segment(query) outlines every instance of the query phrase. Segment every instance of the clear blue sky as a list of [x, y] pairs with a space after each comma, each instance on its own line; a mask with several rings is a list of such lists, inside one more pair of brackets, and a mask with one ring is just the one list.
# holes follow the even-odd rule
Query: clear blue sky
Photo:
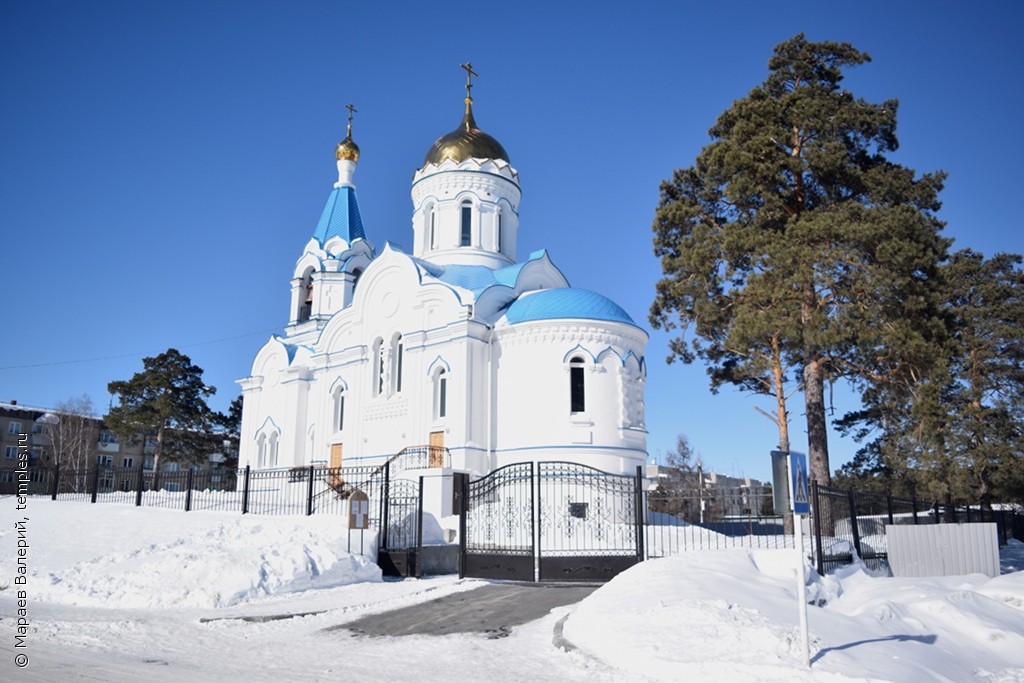
[[[1024, 4], [1017, 2], [556, 3], [148, 2], [62, 2], [6, 0], [0, 4], [0, 131], [0, 223], [5, 241], [0, 254], [6, 321], [0, 340], [0, 400], [45, 406], [86, 392], [105, 413], [108, 382], [141, 370], [141, 358], [175, 347], [189, 354], [218, 392], [212, 406], [224, 410], [264, 340], [288, 321], [288, 280], [336, 177], [332, 148], [344, 136], [345, 103], [356, 104], [355, 138], [363, 151], [355, 178], [367, 233], [376, 246], [411, 244], [410, 180], [432, 142], [461, 119], [464, 75], [458, 64], [470, 59], [479, 74], [474, 93], [477, 123], [503, 144], [522, 177], [520, 256], [544, 247], [573, 284], [615, 298], [644, 328], [660, 267], [652, 252], [650, 227], [661, 180], [694, 161], [717, 115], [764, 78], [772, 46], [803, 30], [811, 40], [849, 41], [875, 60], [851, 72], [845, 85], [868, 100], [900, 99], [898, 162], [920, 171], [949, 171], [941, 215], [957, 248], [1024, 253], [1020, 214], [1020, 183]], [[667, 336], [653, 331], [648, 348], [647, 413], [651, 456], [670, 450], [681, 431], [715, 471], [767, 479], [776, 428], [753, 409], [771, 403], [731, 391], [710, 395], [703, 366], [666, 365]], [[857, 445], [832, 436], [832, 468], [850, 459]], [[799, 399], [793, 409], [793, 444], [805, 443]], [[836, 389], [836, 415], [855, 407], [854, 398]]]

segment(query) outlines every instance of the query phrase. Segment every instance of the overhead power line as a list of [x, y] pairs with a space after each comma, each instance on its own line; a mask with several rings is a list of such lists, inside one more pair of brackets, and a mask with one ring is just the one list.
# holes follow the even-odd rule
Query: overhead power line
[[[126, 358], [154, 355], [163, 351], [154, 352], [137, 352], [80, 359], [54, 361], [16, 365], [0, 366], [0, 371], [4, 370], [25, 369], [85, 363]], [[225, 342], [279, 331], [279, 327], [271, 329], [256, 331], [228, 337], [182, 345], [177, 348], [185, 349]]]

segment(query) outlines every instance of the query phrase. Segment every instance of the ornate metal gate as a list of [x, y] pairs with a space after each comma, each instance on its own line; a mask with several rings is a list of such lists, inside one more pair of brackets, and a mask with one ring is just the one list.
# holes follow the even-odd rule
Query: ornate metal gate
[[385, 480], [384, 492], [381, 502], [382, 508], [378, 555], [378, 564], [385, 575], [394, 576], [419, 576], [420, 572], [419, 558], [422, 540], [422, 476], [418, 483], [405, 479]]
[[564, 462], [510, 464], [466, 485], [466, 511], [462, 518], [461, 541], [462, 575], [483, 578], [554, 581], [606, 581], [643, 558], [643, 538], [642, 475], [639, 468], [635, 477], [607, 473], [588, 466]]
[[467, 483], [464, 498], [465, 507], [460, 523], [460, 576], [532, 581], [535, 577], [534, 508], [533, 502], [534, 480], [534, 467], [532, 461], [505, 466], [476, 481]]
[[539, 466], [539, 483], [537, 491], [539, 518], [538, 531], [539, 581], [606, 581], [635, 564], [643, 557], [642, 510], [641, 481], [639, 471], [636, 477], [611, 474], [581, 464], [565, 462], [541, 462]]

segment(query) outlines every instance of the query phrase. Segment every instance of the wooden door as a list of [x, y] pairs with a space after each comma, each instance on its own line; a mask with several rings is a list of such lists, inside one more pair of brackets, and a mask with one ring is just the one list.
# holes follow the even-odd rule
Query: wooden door
[[340, 443], [331, 444], [330, 463], [329, 484], [333, 489], [337, 490], [343, 485], [343, 479], [341, 474], [343, 445]]
[[438, 431], [436, 432], [431, 432], [429, 438], [429, 467], [434, 468], [440, 468], [444, 466], [444, 431]]

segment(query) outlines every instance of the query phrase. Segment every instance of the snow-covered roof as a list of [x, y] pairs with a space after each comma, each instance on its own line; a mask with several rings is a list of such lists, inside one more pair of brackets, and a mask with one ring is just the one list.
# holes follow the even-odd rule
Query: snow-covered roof
[[506, 318], [512, 324], [538, 320], [561, 319], [579, 319], [600, 320], [625, 323], [635, 326], [635, 322], [621, 307], [603, 295], [588, 290], [572, 288], [557, 288], [524, 293], [507, 309]]
[[527, 261], [522, 262], [496, 269], [481, 265], [468, 265], [454, 264], [442, 265], [423, 260], [416, 260], [427, 272], [431, 276], [449, 285], [472, 291], [475, 297], [479, 297], [482, 292], [491, 287], [497, 285], [515, 288], [520, 273], [529, 263], [542, 260], [546, 254], [546, 250], [539, 250], [532, 253]]

